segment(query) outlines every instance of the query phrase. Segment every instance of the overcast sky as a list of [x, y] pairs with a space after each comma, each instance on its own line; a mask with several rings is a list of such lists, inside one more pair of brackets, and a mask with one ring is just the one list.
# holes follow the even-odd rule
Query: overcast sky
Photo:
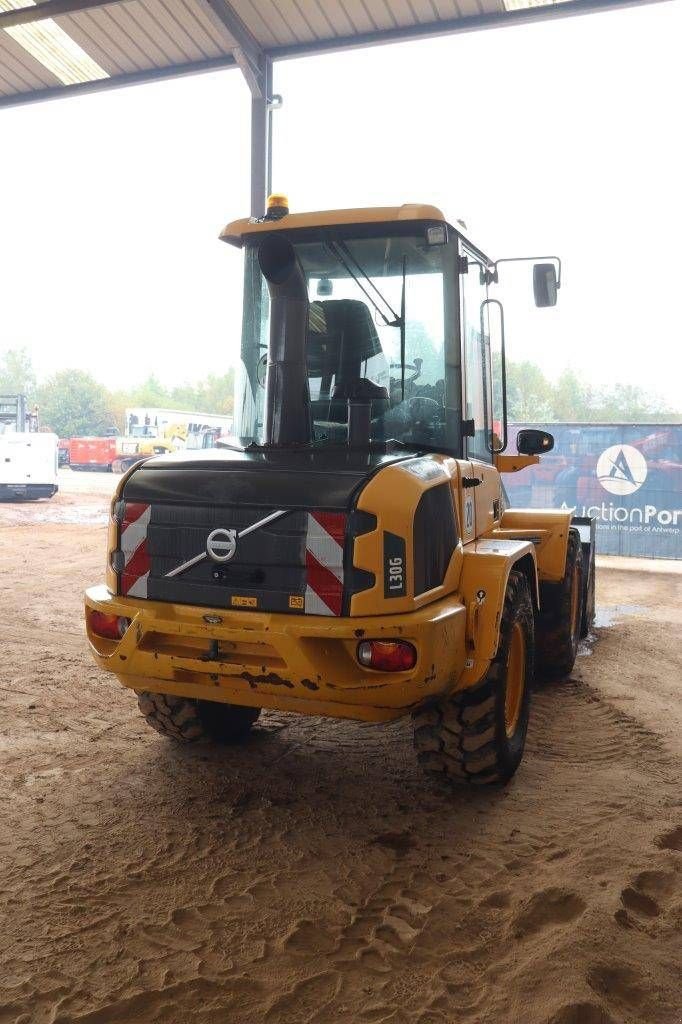
[[[275, 115], [274, 187], [287, 193], [295, 210], [424, 202], [439, 205], [450, 219], [464, 218], [471, 238], [493, 257], [560, 254], [565, 264], [558, 309], [534, 311], [530, 304], [530, 278], [507, 274], [505, 292], [509, 358], [534, 360], [552, 377], [568, 364], [585, 373], [596, 386], [637, 383], [679, 409], [682, 330], [678, 305], [682, 227], [680, 137], [682, 7], [679, 2], [284, 62], [276, 66], [275, 89], [284, 95], [284, 108]], [[0, 206], [0, 350], [26, 344], [42, 377], [64, 367], [84, 367], [112, 387], [139, 380], [152, 371], [171, 384], [223, 371], [238, 358], [238, 324], [241, 298], [239, 254], [216, 239], [224, 222], [248, 213], [248, 93], [236, 71], [207, 75], [0, 111], [2, 202]]]

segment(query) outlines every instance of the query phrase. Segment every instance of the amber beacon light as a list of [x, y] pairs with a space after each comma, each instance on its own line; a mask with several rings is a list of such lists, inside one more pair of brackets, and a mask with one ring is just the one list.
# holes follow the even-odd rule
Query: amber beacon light
[[286, 195], [279, 193], [274, 193], [267, 198], [266, 207], [266, 219], [271, 220], [276, 220], [286, 216], [289, 212], [289, 201]]

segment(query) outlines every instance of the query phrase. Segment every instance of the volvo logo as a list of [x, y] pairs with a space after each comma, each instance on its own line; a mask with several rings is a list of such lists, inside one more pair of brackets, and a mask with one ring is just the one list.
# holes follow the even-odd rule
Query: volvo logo
[[193, 566], [198, 564], [207, 558], [221, 564], [229, 561], [235, 556], [238, 540], [284, 515], [289, 510], [277, 510], [239, 531], [234, 529], [218, 528], [212, 531], [209, 535], [206, 542], [206, 550], [179, 565], [165, 574], [166, 578], [171, 578], [177, 576]]
[[215, 562], [223, 563], [232, 559], [236, 551], [237, 545], [237, 531], [233, 529], [223, 529], [219, 528], [211, 532], [207, 539], [207, 554]]

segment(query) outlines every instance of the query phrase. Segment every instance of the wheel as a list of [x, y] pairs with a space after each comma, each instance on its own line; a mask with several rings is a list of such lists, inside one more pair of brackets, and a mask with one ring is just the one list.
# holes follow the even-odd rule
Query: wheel
[[119, 457], [113, 461], [111, 465], [111, 469], [112, 473], [117, 474], [121, 474], [123, 471], [123, 462]]
[[[595, 578], [596, 574], [595, 559], [595, 545], [591, 543], [587, 566], [583, 565], [583, 571], [587, 573], [587, 584], [585, 588], [585, 596], [583, 610], [581, 619], [580, 638], [582, 639], [588, 635], [594, 623], [595, 615]], [[583, 564], [585, 559], [585, 554], [583, 548]]]
[[564, 576], [560, 583], [540, 583], [540, 608], [537, 630], [537, 674], [539, 678], [559, 679], [569, 675], [576, 659], [583, 615], [583, 562], [579, 531], [570, 529]]
[[144, 691], [137, 691], [139, 709], [149, 725], [161, 734], [179, 742], [191, 742], [208, 739], [223, 743], [237, 742], [245, 737], [259, 716], [260, 708], [245, 707], [218, 702], [197, 700]]
[[513, 570], [509, 577], [501, 623], [498, 650], [485, 679], [475, 687], [451, 695], [414, 713], [414, 743], [419, 762], [427, 772], [449, 780], [480, 784], [505, 783], [512, 777], [522, 758], [527, 733], [534, 662], [534, 616], [528, 583], [524, 574]]

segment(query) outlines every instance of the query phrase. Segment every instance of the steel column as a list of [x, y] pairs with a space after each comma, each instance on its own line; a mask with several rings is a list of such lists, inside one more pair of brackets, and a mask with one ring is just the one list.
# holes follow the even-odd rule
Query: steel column
[[230, 0], [202, 0], [204, 9], [212, 19], [226, 29], [234, 41], [231, 54], [240, 69], [251, 94], [250, 194], [250, 216], [259, 217], [265, 213], [265, 200], [271, 188], [271, 152], [272, 132], [271, 128], [272, 98], [272, 58], [268, 55], [236, 12]]
[[250, 182], [250, 212], [252, 217], [262, 217], [265, 211], [265, 199], [271, 190], [272, 158], [272, 59], [264, 55], [260, 63], [260, 76], [262, 83], [261, 96], [252, 91], [251, 108]]

